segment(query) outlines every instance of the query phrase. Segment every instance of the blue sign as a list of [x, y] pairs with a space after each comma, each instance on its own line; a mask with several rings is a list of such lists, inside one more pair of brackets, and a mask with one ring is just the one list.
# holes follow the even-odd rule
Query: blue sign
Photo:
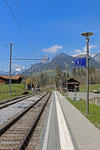
[[86, 58], [75, 58], [74, 62], [74, 66], [86, 66]]

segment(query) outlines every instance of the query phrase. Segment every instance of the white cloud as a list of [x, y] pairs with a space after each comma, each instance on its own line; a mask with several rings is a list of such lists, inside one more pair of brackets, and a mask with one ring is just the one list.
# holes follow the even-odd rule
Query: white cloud
[[[89, 45], [89, 51], [93, 48], [99, 47], [96, 45]], [[86, 49], [86, 45], [83, 49], [84, 52], [88, 51]]]
[[72, 56], [74, 57], [83, 55], [87, 54], [84, 52], [80, 52], [82, 53], [78, 53], [74, 55]]
[[[73, 51], [77, 54], [72, 55], [75, 57], [75, 56], [84, 55], [87, 53], [86, 46], [82, 49], [84, 50], [77, 49]], [[89, 52], [90, 54], [90, 50], [99, 46], [95, 45], [89, 45]]]
[[84, 55], [87, 53], [79, 49], [77, 49], [73, 51], [77, 54], [72, 55], [74, 56], [73, 57]]
[[57, 45], [53, 45], [55, 46], [52, 46], [46, 49], [41, 50], [48, 53], [55, 53], [59, 50], [57, 49], [62, 49], [64, 47]]

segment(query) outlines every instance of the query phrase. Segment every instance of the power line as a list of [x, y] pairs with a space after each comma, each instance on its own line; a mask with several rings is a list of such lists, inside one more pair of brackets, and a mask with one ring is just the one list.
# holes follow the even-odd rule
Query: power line
[[[15, 55], [17, 55], [18, 58], [20, 55], [20, 53], [18, 51], [20, 50], [16, 49], [16, 46], [13, 51], [13, 56], [16, 57]], [[25, 57], [28, 55], [24, 55], [27, 53], [24, 53], [22, 49], [20, 49], [21, 55], [23, 55]]]
[[[7, 50], [8, 51], [7, 47], [3, 44], [0, 41], [0, 45], [3, 46], [1, 47], [3, 49]], [[5, 51], [5, 52], [7, 52]], [[3, 47], [3, 48], [2, 47]]]
[[24, 36], [24, 37], [29, 45], [33, 51], [36, 57], [38, 58], [37, 54], [36, 53], [31, 44], [31, 42], [30, 42], [22, 28], [17, 19], [9, 5], [7, 1], [5, 0], [4, 1], [6, 4], [11, 13], [14, 18], [16, 23], [20, 29]]
[[47, 59], [36, 59], [24, 58], [19, 58], [15, 59], [17, 58], [12, 58], [12, 60], [49, 60]]
[[[16, 3], [19, 8], [20, 11], [23, 17], [28, 29], [33, 40], [34, 40], [34, 37], [31, 29], [25, 15], [24, 14], [24, 13], [21, 6], [19, 1], [17, 0], [15, 0]], [[41, 55], [40, 53], [41, 57], [43, 56]]]
[[0, 54], [4, 54], [2, 55], [6, 54], [7, 56], [7, 51], [4, 51], [6, 50], [0, 47], [0, 51], [1, 49]]
[[8, 61], [0, 56], [0, 60], [2, 60], [6, 63], [9, 64], [7, 63]]
[[[0, 53], [3, 54], [3, 55], [6, 54], [7, 55], [8, 49], [6, 47], [7, 46], [7, 43], [6, 46], [4, 44], [0, 43], [1, 46], [3, 46], [3, 47], [0, 47], [0, 50], [3, 50]], [[12, 54], [14, 55], [14, 53], [16, 53], [14, 50]], [[16, 58], [16, 56], [14, 56]], [[19, 55], [16, 55], [19, 56]], [[23, 53], [23, 54], [25, 54]], [[22, 52], [21, 52], [22, 53]], [[18, 53], [17, 54], [18, 54]], [[26, 56], [25, 56], [26, 57]]]

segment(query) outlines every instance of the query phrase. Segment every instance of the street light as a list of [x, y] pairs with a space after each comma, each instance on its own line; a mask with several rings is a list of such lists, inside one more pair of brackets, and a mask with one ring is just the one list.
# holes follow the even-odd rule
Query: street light
[[80, 34], [85, 37], [86, 37], [86, 42], [87, 56], [86, 60], [87, 64], [86, 62], [87, 75], [87, 80], [86, 78], [87, 82], [87, 104], [86, 113], [89, 114], [89, 36], [92, 36], [94, 34], [91, 32], [87, 32]]

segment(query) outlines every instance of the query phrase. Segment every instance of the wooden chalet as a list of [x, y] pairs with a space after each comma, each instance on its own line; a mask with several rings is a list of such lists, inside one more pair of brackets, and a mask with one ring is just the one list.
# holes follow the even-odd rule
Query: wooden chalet
[[[20, 76], [11, 76], [11, 83], [15, 84], [16, 83], [20, 84], [22, 80], [22, 77]], [[0, 83], [10, 84], [9, 83], [9, 76], [2, 76], [4, 75], [0, 76]]]
[[[67, 84], [68, 90], [69, 91], [75, 92], [74, 91], [78, 92], [79, 90], [79, 86], [80, 82], [79, 82], [73, 78], [71, 78], [67, 80]], [[66, 83], [65, 82], [64, 87], [66, 87]]]

